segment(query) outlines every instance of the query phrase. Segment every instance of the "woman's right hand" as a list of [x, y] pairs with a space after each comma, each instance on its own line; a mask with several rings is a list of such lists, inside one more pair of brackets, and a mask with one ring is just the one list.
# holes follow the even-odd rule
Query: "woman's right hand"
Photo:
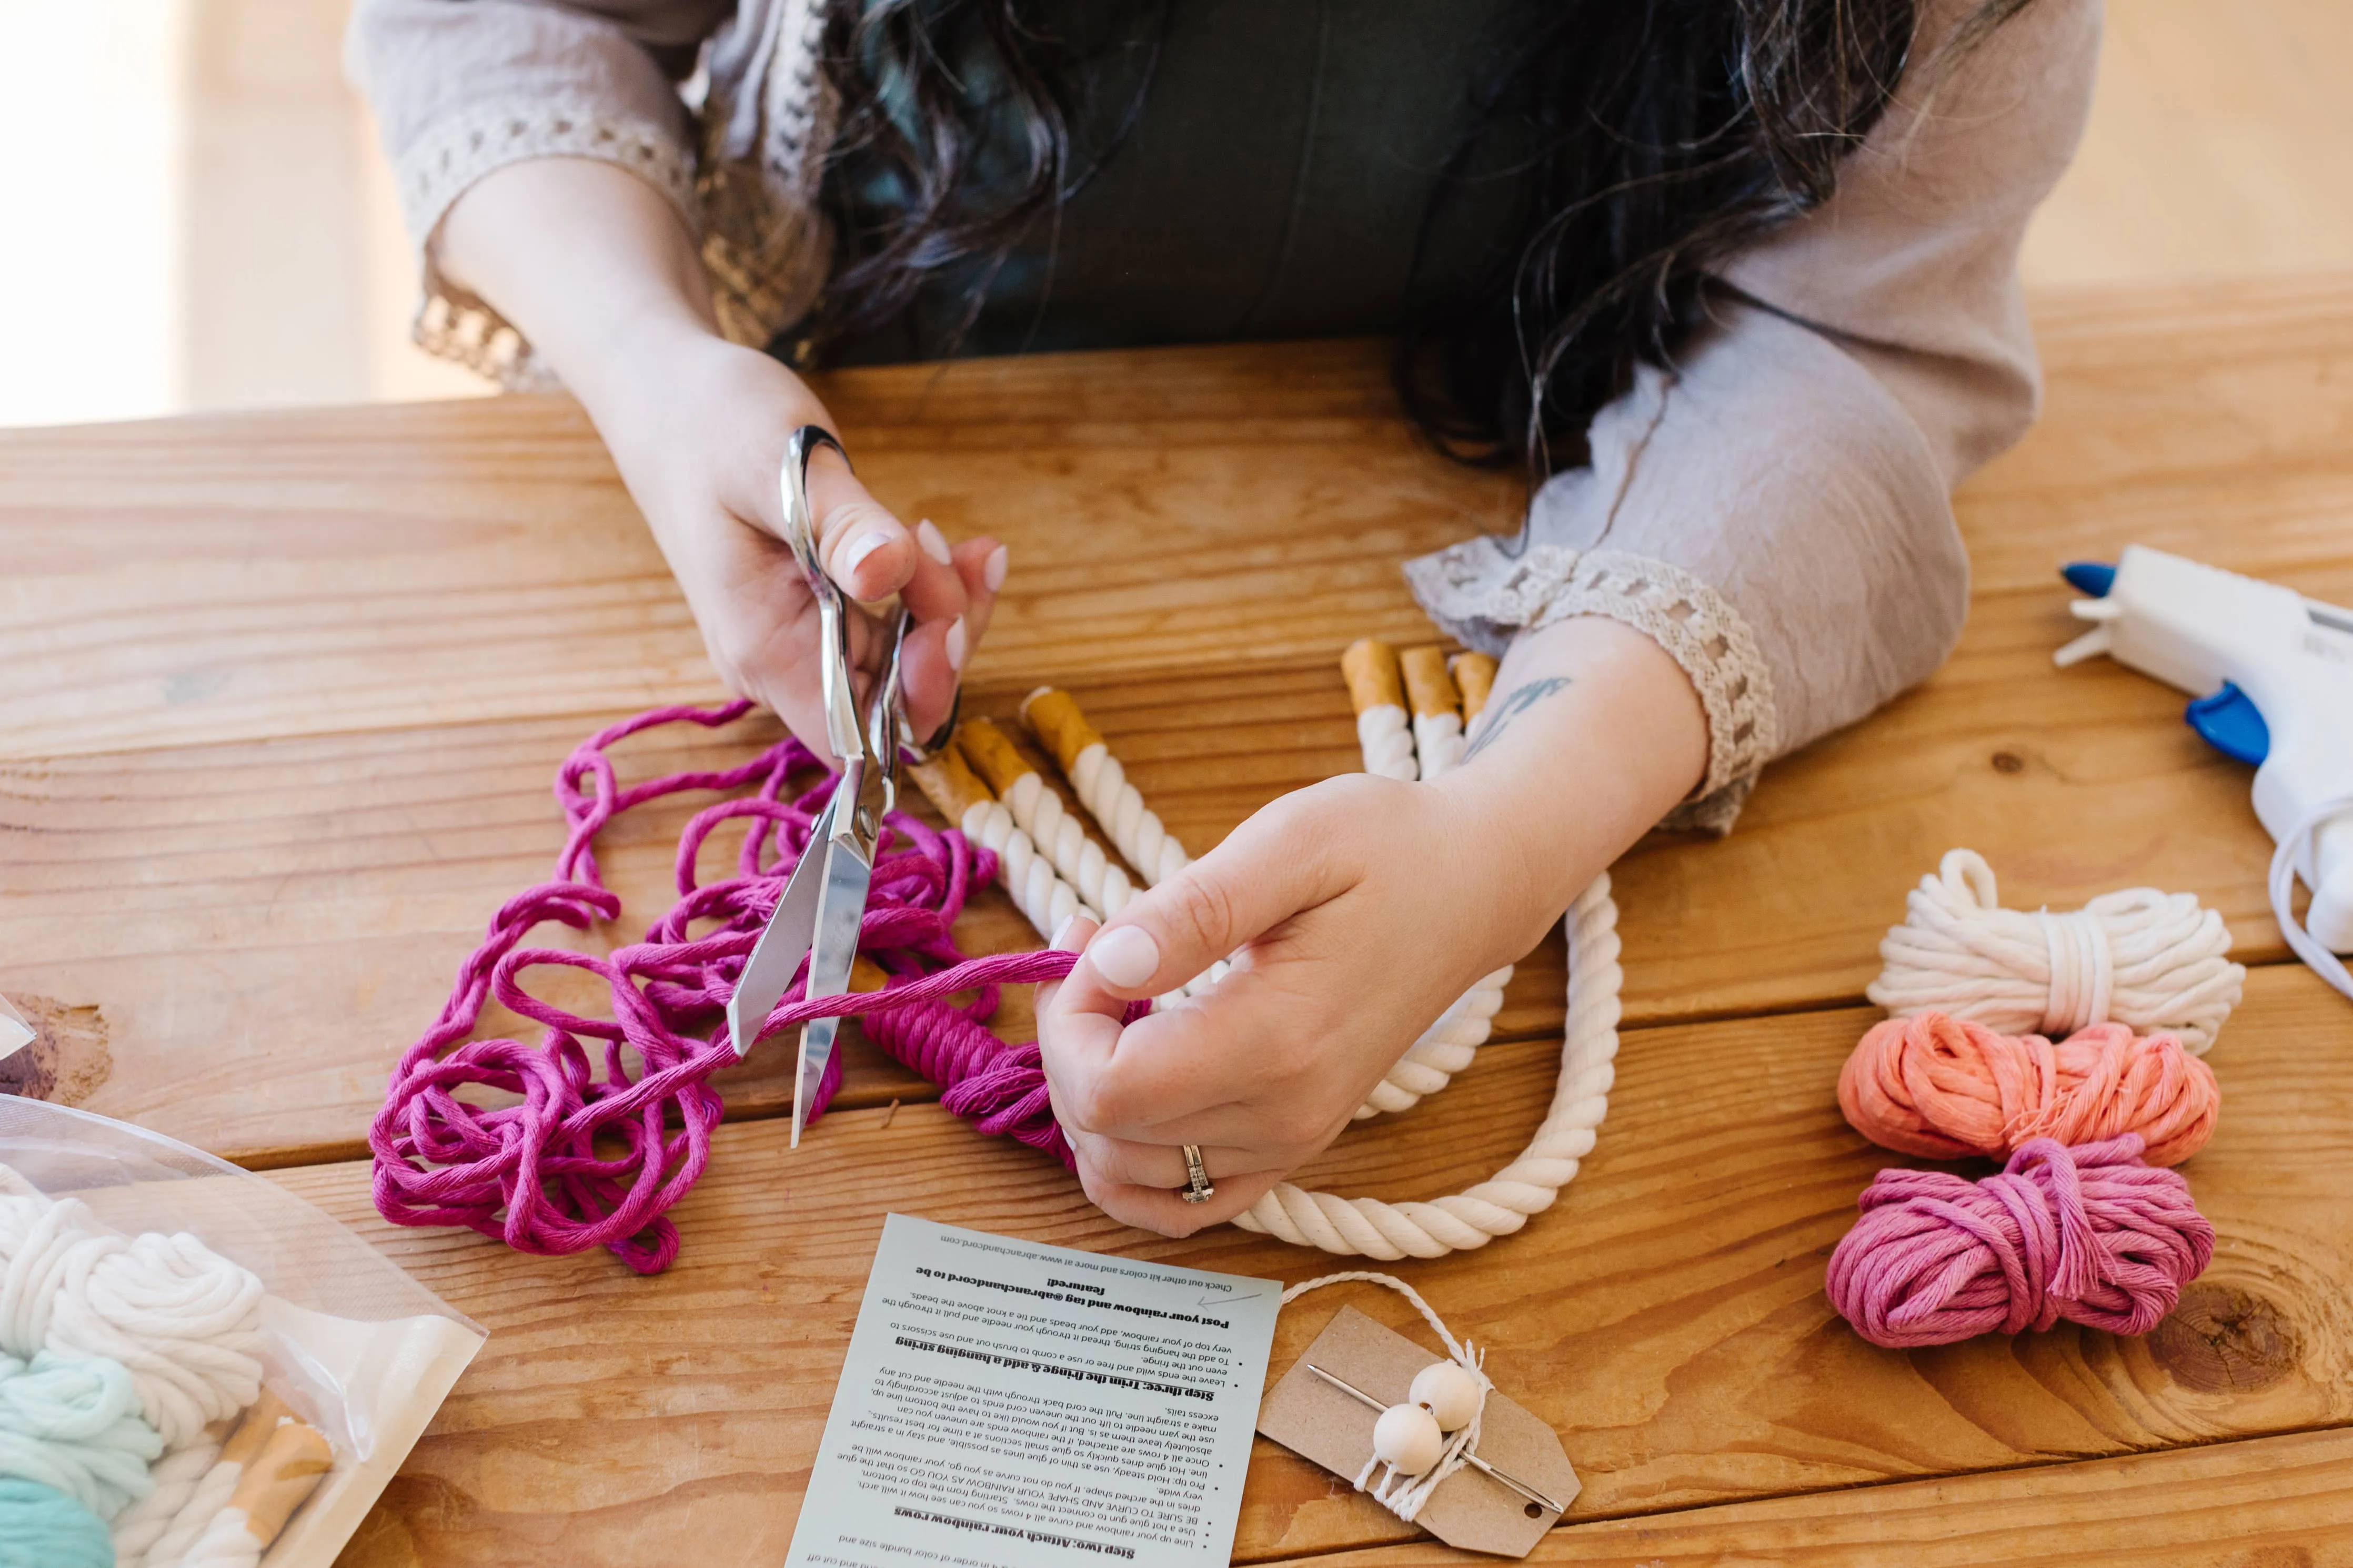
[[[818, 661], [820, 624], [815, 599], [784, 537], [780, 477], [788, 437], [802, 425], [833, 428], [825, 408], [806, 384], [773, 358], [704, 332], [660, 333], [658, 342], [629, 345], [626, 377], [605, 379], [594, 412], [617, 465], [693, 610], [712, 664], [732, 690], [768, 704], [820, 757], [828, 753]], [[870, 494], [838, 454], [821, 449], [810, 463], [808, 490], [825, 569], [853, 599], [875, 601], [897, 593], [914, 617], [902, 651], [902, 675], [912, 739], [929, 735], [947, 719], [961, 674], [986, 629], [1008, 563], [1006, 549], [990, 538], [972, 539], [953, 547], [929, 521], [906, 527]], [[888, 627], [869, 615], [851, 615], [853, 658], [862, 670], [880, 667]]]
[[[555, 157], [510, 163], [483, 177], [451, 206], [431, 247], [445, 279], [488, 300], [518, 329], [587, 408], [687, 597], [717, 671], [736, 693], [765, 702], [820, 757], [829, 752], [818, 672], [820, 620], [807, 582], [782, 535], [781, 468], [789, 435], [803, 425], [833, 426], [809, 386], [774, 359], [721, 338], [696, 242], [668, 199], [633, 174], [598, 160]], [[828, 574], [854, 598], [872, 602], [898, 593], [914, 617], [901, 667], [912, 735], [930, 735], [949, 713], [961, 670], [977, 647], [1006, 572], [1006, 552], [991, 539], [970, 540], [952, 550], [934, 527], [909, 529], [869, 494], [837, 454], [818, 452], [807, 485]], [[853, 655], [862, 669], [879, 668], [884, 626], [862, 613], [852, 617]]]

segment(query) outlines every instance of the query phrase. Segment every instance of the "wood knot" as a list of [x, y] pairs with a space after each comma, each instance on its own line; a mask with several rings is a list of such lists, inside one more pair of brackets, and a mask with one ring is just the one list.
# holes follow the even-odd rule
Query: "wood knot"
[[2271, 1302], [2233, 1286], [2195, 1282], [2185, 1289], [2176, 1309], [2158, 1325], [2150, 1340], [2153, 1356], [2179, 1384], [2200, 1392], [2252, 1392], [2281, 1381], [2301, 1363], [2298, 1336]]
[[36, 1033], [33, 1041], [0, 1061], [0, 1094], [47, 1100], [65, 1105], [79, 1105], [107, 1081], [111, 1068], [107, 1026], [97, 1006], [70, 1006], [38, 996], [19, 996], [13, 1000]]
[[1991, 758], [1991, 764], [1996, 772], [2005, 774], [2018, 774], [2025, 769], [2025, 761], [2015, 752], [2005, 750], [1996, 752]]

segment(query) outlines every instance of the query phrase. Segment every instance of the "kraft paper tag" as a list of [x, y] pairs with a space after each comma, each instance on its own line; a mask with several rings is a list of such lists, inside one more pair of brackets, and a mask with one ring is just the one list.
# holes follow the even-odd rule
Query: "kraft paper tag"
[[[1370, 1458], [1377, 1413], [1305, 1371], [1311, 1362], [1386, 1403], [1404, 1403], [1415, 1374], [1441, 1358], [1350, 1307], [1344, 1307], [1262, 1401], [1258, 1432], [1352, 1482]], [[1450, 1546], [1516, 1558], [1525, 1558], [1559, 1518], [1467, 1466], [1437, 1487], [1415, 1521]], [[1556, 1433], [1545, 1423], [1497, 1391], [1486, 1397], [1478, 1454], [1492, 1464], [1562, 1503], [1572, 1503], [1581, 1486]]]

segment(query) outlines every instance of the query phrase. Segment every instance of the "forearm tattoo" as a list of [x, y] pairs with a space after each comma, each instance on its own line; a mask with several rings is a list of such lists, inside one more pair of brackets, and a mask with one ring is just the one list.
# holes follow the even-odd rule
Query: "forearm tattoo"
[[1542, 678], [1522, 684], [1489, 708], [1483, 717], [1484, 721], [1464, 753], [1462, 760], [1466, 763], [1489, 746], [1517, 716], [1542, 700], [1571, 684], [1570, 677], [1554, 676]]

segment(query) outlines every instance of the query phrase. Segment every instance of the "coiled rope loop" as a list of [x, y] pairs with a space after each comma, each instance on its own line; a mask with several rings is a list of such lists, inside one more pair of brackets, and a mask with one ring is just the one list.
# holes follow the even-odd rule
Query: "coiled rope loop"
[[1606, 872], [1587, 887], [1567, 916], [1569, 976], [1560, 1073], [1548, 1115], [1521, 1155], [1494, 1176], [1461, 1194], [1426, 1202], [1390, 1204], [1366, 1197], [1350, 1199], [1281, 1183], [1234, 1221], [1242, 1227], [1335, 1253], [1383, 1258], [1432, 1258], [1478, 1247], [1524, 1227], [1528, 1216], [1549, 1207], [1592, 1149], [1614, 1079], [1622, 974], [1615, 910]]

